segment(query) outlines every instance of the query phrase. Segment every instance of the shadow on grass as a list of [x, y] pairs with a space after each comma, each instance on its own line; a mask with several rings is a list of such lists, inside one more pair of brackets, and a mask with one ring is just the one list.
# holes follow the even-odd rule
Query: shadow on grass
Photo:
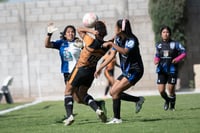
[[200, 107], [194, 107], [190, 108], [186, 109], [187, 108], [182, 109], [178, 109], [178, 111], [179, 111], [192, 110], [200, 110]]
[[[66, 118], [65, 114], [62, 118], [57, 118], [55, 119], [55, 123], [63, 123], [63, 122]], [[78, 114], [78, 113], [74, 113], [73, 116], [79, 115]]]
[[154, 122], [163, 121], [178, 120], [182, 120], [189, 119], [187, 120], [192, 119], [196, 119], [192, 116], [177, 116], [179, 117], [172, 115], [171, 116], [167, 116], [158, 118], [159, 117], [155, 118], [143, 118], [129, 119], [123, 119], [123, 121], [128, 122]]
[[[96, 119], [98, 120], [90, 119], [83, 119], [79, 120], [81, 119], [77, 120], [75, 118], [75, 123], [74, 121], [73, 125], [82, 125], [91, 124], [95, 124], [100, 123], [100, 120]], [[58, 120], [60, 121], [57, 121], [53, 124], [64, 124], [62, 120]]]

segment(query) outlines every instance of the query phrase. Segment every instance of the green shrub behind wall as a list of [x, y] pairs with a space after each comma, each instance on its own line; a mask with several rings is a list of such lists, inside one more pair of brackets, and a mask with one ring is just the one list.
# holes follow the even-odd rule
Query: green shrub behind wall
[[186, 0], [149, 0], [149, 13], [152, 20], [153, 28], [153, 30], [155, 34], [155, 40], [156, 42], [160, 40], [160, 27], [163, 25], [168, 25], [172, 30], [172, 38], [176, 40], [181, 42], [184, 46], [185, 41], [184, 28], [185, 17], [184, 14], [186, 2]]

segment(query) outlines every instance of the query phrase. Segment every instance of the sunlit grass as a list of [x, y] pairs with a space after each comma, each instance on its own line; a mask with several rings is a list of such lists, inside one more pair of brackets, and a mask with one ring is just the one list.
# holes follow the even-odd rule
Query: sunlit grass
[[[199, 124], [200, 126], [200, 94], [190, 94], [186, 95], [177, 95], [177, 100], [176, 111], [163, 111], [163, 100], [158, 96], [147, 96], [141, 112], [135, 115], [135, 104], [128, 102], [122, 102], [121, 115], [123, 122], [122, 124], [109, 125], [100, 122], [96, 115], [92, 110], [92, 109], [85, 105], [75, 104], [74, 111], [75, 115], [75, 121], [72, 125], [67, 127], [63, 125], [60, 121], [65, 114], [63, 101], [45, 102], [26, 108], [3, 115], [0, 116], [0, 133], [14, 133], [18, 132], [25, 133], [58, 133], [62, 132], [79, 133], [199, 133], [200, 131]], [[112, 103], [110, 99], [106, 100], [106, 105], [108, 113], [108, 117], [111, 118], [112, 116]], [[0, 106], [2, 107], [7, 105], [4, 104]]]

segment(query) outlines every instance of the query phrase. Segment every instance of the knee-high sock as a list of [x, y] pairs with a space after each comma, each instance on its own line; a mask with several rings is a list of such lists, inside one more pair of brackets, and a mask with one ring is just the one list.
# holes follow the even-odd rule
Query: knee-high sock
[[74, 103], [73, 98], [71, 95], [66, 95], [64, 99], [64, 104], [67, 116], [68, 117], [73, 114], [73, 101]]
[[93, 98], [92, 96], [87, 94], [84, 98], [84, 102], [88, 105], [95, 111], [98, 109], [98, 105], [97, 104]]
[[110, 85], [106, 86], [104, 95], [106, 96], [108, 93], [110, 86], [108, 86]]
[[122, 100], [134, 102], [138, 102], [140, 100], [139, 97], [134, 96], [124, 93], [123, 91], [120, 96], [121, 101]]
[[176, 95], [172, 96], [169, 96], [170, 102], [175, 105], [176, 99]]
[[121, 102], [120, 98], [116, 99], [113, 99], [113, 108], [114, 118], [120, 119], [120, 112], [121, 106]]
[[163, 93], [160, 93], [162, 98], [166, 101], [169, 101], [170, 100], [166, 92], [161, 92]]

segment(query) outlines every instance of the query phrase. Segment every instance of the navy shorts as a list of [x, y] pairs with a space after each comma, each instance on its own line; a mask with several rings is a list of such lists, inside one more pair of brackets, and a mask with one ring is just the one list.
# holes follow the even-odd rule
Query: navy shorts
[[123, 77], [127, 78], [129, 82], [133, 85], [134, 85], [141, 79], [143, 75], [143, 71], [137, 72], [139, 71], [134, 71], [134, 72], [126, 74], [124, 74], [124, 73], [120, 75], [117, 79], [117, 80], [121, 80]]

